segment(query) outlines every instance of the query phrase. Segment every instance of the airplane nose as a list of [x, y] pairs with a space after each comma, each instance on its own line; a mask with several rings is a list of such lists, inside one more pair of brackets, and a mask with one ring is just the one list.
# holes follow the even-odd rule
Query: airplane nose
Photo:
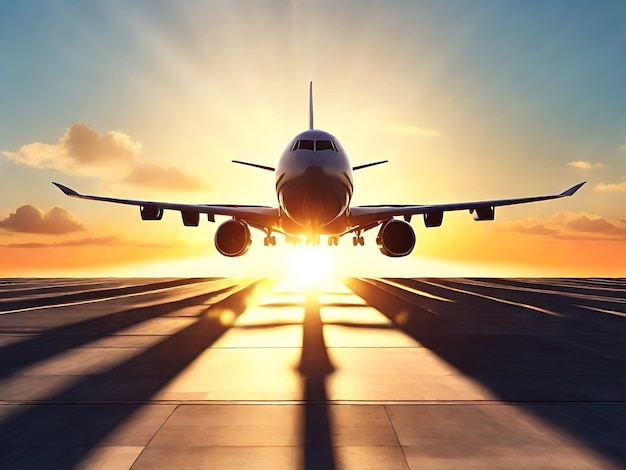
[[307, 226], [308, 224], [323, 225], [330, 223], [344, 211], [349, 201], [348, 190], [340, 180], [324, 173], [323, 169], [318, 166], [309, 166], [302, 175], [286, 183], [280, 192], [281, 204], [288, 216], [300, 225]]

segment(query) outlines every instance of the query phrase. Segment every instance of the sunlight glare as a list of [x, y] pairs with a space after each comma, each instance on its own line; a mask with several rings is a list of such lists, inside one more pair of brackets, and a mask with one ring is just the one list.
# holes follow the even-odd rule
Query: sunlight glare
[[323, 280], [332, 275], [334, 264], [329, 252], [322, 247], [304, 246], [295, 247], [290, 260], [290, 270], [291, 276], [306, 285], [309, 285]]

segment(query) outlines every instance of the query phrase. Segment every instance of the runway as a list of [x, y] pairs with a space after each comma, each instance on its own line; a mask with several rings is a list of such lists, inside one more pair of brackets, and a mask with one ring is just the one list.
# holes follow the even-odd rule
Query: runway
[[626, 279], [333, 279], [310, 283], [296, 279], [206, 279], [0, 279], [0, 467], [4, 469], [197, 469], [216, 468], [293, 469], [599, 469], [626, 468]]

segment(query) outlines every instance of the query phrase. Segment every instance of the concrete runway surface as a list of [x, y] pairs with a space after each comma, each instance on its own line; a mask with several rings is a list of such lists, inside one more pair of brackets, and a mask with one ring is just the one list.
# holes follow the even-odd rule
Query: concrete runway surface
[[175, 469], [239, 468], [272, 469], [571, 469], [626, 468], [626, 279], [358, 279], [326, 280], [309, 285], [293, 279], [0, 279], [0, 469], [92, 468]]

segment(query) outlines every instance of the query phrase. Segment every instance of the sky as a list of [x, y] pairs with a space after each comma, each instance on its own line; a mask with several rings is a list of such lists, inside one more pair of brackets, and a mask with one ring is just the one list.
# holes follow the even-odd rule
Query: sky
[[263, 233], [255, 231], [249, 254], [237, 259], [222, 258], [213, 247], [216, 225], [203, 220], [198, 228], [183, 227], [179, 214], [168, 211], [160, 222], [142, 222], [137, 208], [69, 199], [50, 183], [55, 180], [85, 193], [177, 202], [277, 205], [272, 173], [232, 164], [232, 158], [273, 166], [290, 139], [308, 126], [308, 82], [314, 81], [315, 125], [336, 135], [355, 165], [387, 158], [390, 163], [356, 172], [353, 204], [426, 204], [559, 193], [583, 180], [588, 183], [572, 198], [497, 209], [495, 222], [475, 222], [468, 213], [446, 213], [442, 227], [426, 229], [417, 217], [413, 221], [418, 243], [410, 257], [389, 260], [378, 251], [374, 230], [366, 234], [366, 247], [354, 247], [347, 238], [337, 248], [319, 247], [313, 259], [329, 259], [337, 274], [372, 276], [626, 276], [626, 9], [621, 1], [554, 0], [549, 2], [481, 0], [379, 1], [126, 1], [0, 0], [0, 276], [155, 276], [274, 275], [288, 269], [300, 255], [290, 246], [263, 247]]

